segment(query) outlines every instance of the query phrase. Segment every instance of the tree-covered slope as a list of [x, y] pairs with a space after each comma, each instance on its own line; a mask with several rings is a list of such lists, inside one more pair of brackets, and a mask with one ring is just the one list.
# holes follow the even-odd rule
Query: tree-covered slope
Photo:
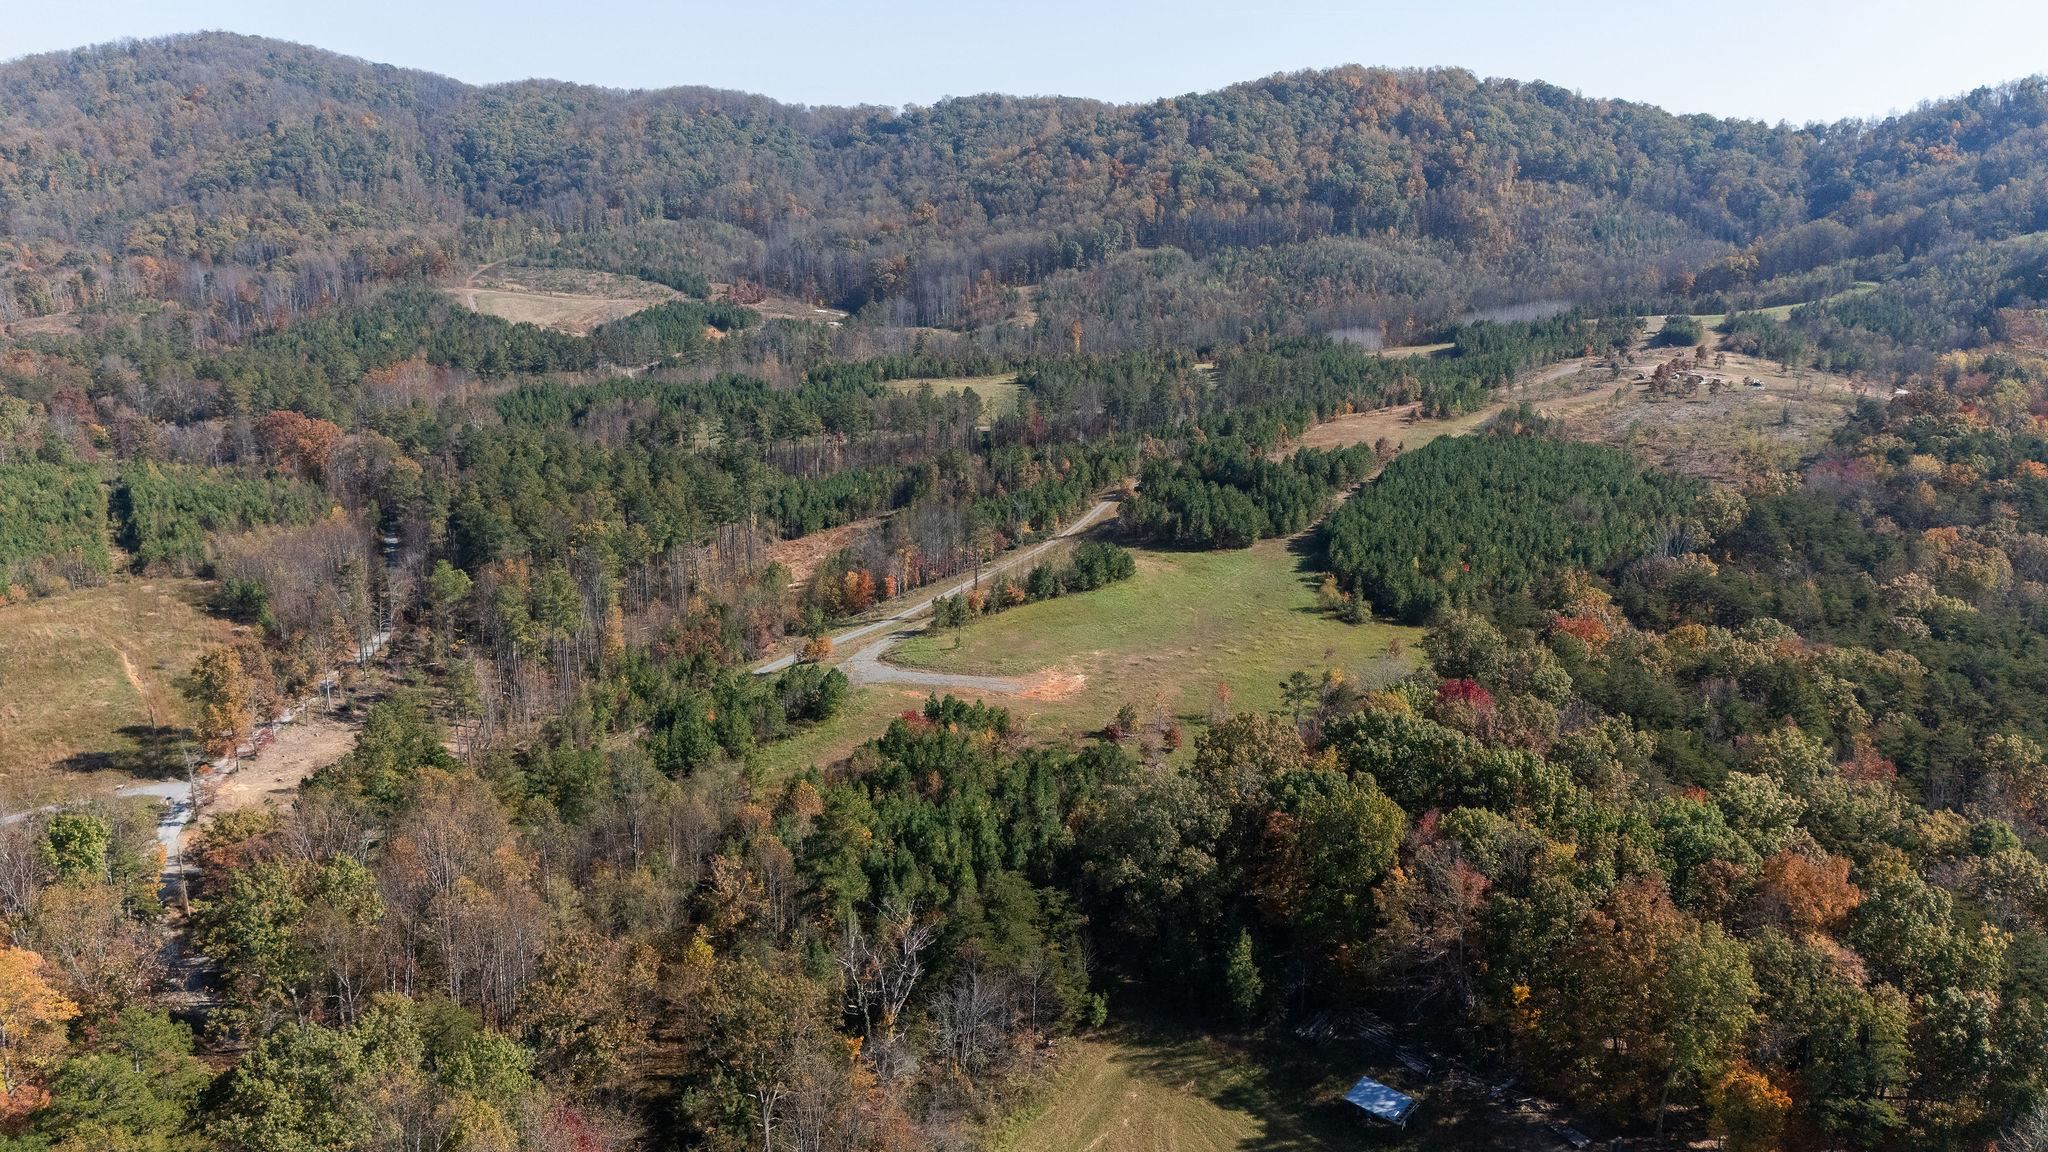
[[[1209, 261], [1208, 272], [1242, 287], [1274, 259], [1297, 281], [1316, 269], [1328, 303], [1398, 296], [1490, 297], [1535, 290], [1579, 294], [1739, 288], [1854, 259], [1910, 256], [1947, 244], [2048, 228], [2042, 83], [1982, 91], [1880, 124], [1798, 128], [1691, 116], [1452, 70], [1337, 69], [1284, 76], [1137, 105], [979, 95], [921, 108], [804, 108], [698, 87], [627, 93], [544, 81], [481, 88], [269, 40], [207, 34], [32, 57], [0, 65], [0, 235], [8, 241], [6, 309], [18, 315], [60, 311], [123, 290], [251, 311], [304, 307], [364, 279], [437, 270], [459, 256], [526, 248], [616, 255], [640, 269], [741, 276], [853, 306], [878, 301], [917, 323], [970, 324], [989, 290], [1106, 268], [1131, 249], [1177, 248]], [[1251, 267], [1221, 255], [1266, 249]]]

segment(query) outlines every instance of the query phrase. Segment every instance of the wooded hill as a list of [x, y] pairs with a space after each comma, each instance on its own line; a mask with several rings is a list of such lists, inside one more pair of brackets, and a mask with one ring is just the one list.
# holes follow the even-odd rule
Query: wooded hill
[[1292, 322], [1431, 323], [1468, 306], [1544, 296], [1686, 296], [1702, 292], [1788, 303], [1944, 250], [2048, 229], [2048, 86], [2038, 79], [1976, 92], [1876, 124], [1795, 127], [1690, 116], [1455, 70], [1305, 72], [1131, 106], [1058, 98], [964, 97], [925, 108], [802, 108], [702, 87], [627, 93], [538, 80], [483, 88], [269, 40], [205, 34], [30, 57], [0, 67], [0, 310], [26, 317], [128, 296], [181, 299], [233, 333], [388, 277], [443, 272], [469, 259], [534, 252], [685, 285], [738, 277], [904, 322], [975, 329], [1010, 315], [1010, 286], [1044, 284], [1035, 306], [1043, 339], [1113, 345], [1174, 335], [1205, 340]]

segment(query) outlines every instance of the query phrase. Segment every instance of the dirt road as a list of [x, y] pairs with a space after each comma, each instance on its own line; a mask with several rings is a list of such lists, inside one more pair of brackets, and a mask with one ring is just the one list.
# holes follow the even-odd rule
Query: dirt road
[[[853, 683], [904, 683], [943, 688], [956, 687], [972, 691], [1009, 692], [1021, 691], [1021, 683], [1004, 678], [976, 677], [913, 672], [884, 664], [880, 657], [900, 639], [915, 629], [902, 627], [929, 613], [936, 598], [961, 594], [974, 586], [976, 582], [1028, 562], [1062, 541], [1080, 533], [1107, 517], [1118, 505], [1108, 498], [1093, 505], [1084, 515], [1048, 540], [1015, 552], [985, 567], [978, 576], [969, 576], [912, 601], [882, 619], [841, 632], [831, 638], [835, 650], [885, 631], [889, 634], [859, 650], [842, 668]], [[793, 652], [761, 664], [753, 670], [759, 676], [787, 669], [797, 661]]]

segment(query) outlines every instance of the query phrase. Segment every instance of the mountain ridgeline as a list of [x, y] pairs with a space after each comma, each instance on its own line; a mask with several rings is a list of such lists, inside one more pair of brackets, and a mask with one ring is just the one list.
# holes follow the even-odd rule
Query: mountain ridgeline
[[124, 295], [183, 300], [231, 335], [385, 279], [437, 273], [479, 256], [540, 252], [679, 284], [742, 279], [900, 322], [974, 330], [1001, 321], [1006, 292], [1040, 286], [1026, 319], [1042, 341], [1108, 347], [1234, 338], [1248, 331], [1349, 323], [1405, 334], [1474, 306], [1555, 297], [1712, 298], [1782, 304], [2048, 227], [2048, 87], [2039, 78], [1976, 92], [1883, 122], [1795, 127], [1693, 116], [1454, 70], [1304, 72], [1138, 105], [983, 95], [905, 109], [792, 107], [762, 97], [696, 88], [630, 93], [539, 80], [481, 88], [275, 41], [208, 33], [20, 59], [0, 68], [0, 316], [37, 317]]

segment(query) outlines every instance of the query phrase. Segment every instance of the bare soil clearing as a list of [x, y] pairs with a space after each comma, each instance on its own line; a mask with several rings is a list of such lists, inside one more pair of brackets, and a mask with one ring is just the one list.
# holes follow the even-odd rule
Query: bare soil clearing
[[238, 810], [268, 802], [287, 804], [300, 783], [317, 770], [337, 761], [354, 749], [357, 725], [319, 711], [316, 706], [288, 725], [277, 728], [275, 738], [255, 756], [242, 759], [236, 771], [223, 778], [211, 789], [208, 813]]
[[767, 546], [764, 553], [770, 562], [781, 564], [790, 574], [790, 587], [805, 585], [819, 566], [833, 554], [847, 547], [862, 534], [880, 524], [884, 518], [875, 517], [856, 521], [833, 528], [775, 542]]

